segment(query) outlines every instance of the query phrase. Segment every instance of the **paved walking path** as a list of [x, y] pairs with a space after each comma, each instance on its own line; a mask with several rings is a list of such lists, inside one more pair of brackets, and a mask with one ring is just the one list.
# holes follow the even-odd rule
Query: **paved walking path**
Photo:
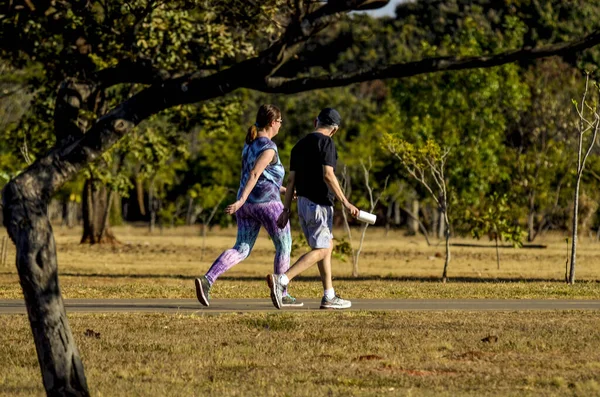
[[[66, 299], [65, 303], [68, 313], [85, 313], [138, 312], [202, 314], [233, 312], [256, 312], [277, 311], [269, 299], [216, 299], [212, 301], [210, 307], [203, 307], [194, 299]], [[530, 310], [600, 310], [600, 300], [523, 300], [451, 299], [422, 300], [406, 299], [354, 299], [350, 310], [392, 310], [415, 311], [438, 311], [453, 310], [476, 311], [486, 310], [507, 311]], [[0, 314], [24, 314], [26, 311], [23, 300], [0, 300]], [[320, 299], [305, 299], [303, 307], [285, 308], [281, 311], [310, 311], [319, 310]]]

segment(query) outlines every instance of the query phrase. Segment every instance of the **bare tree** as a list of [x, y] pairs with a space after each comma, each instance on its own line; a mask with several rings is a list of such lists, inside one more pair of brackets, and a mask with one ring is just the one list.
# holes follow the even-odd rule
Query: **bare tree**
[[[385, 178], [384, 184], [376, 198], [374, 200], [373, 190], [370, 184], [370, 174], [372, 167], [372, 160], [370, 156], [369, 157], [368, 168], [361, 159], [360, 163], [363, 169], [364, 182], [368, 193], [370, 206], [369, 208], [369, 212], [373, 213], [379, 201], [386, 192], [387, 186], [389, 179], [389, 175]], [[364, 223], [361, 228], [361, 235], [359, 245], [354, 255], [353, 272], [353, 276], [357, 277], [359, 273], [358, 265], [359, 261], [359, 257], [363, 247], [363, 243], [369, 223]]]
[[[418, 224], [419, 229], [423, 235], [425, 239], [428, 246], [431, 246], [431, 242], [429, 240], [428, 232], [425, 226], [419, 219], [418, 214], [414, 214], [413, 211], [409, 210], [408, 208], [404, 207], [403, 210], [406, 214]], [[441, 220], [440, 219], [440, 223], [443, 224]]]
[[[577, 166], [577, 170], [574, 197], [572, 228], [572, 241], [571, 260], [568, 281], [569, 284], [575, 284], [576, 255], [578, 234], [579, 195], [581, 179], [585, 166], [586, 161], [590, 154], [595, 144], [600, 126], [600, 117], [597, 100], [593, 101], [593, 106], [588, 103], [589, 78], [589, 74], [586, 74], [586, 84], [580, 105], [573, 99], [579, 119], [578, 127]], [[592, 136], [588, 142], [585, 142], [587, 136], [590, 131]], [[594, 83], [595, 90], [600, 92], [598, 85]]]
[[[352, 241], [352, 234], [351, 229], [349, 225], [347, 211], [342, 207], [342, 213], [344, 224], [344, 228], [348, 236], [349, 241], [349, 245], [353, 262], [353, 276], [354, 274], [354, 264], [355, 252], [354, 247]], [[348, 172], [347, 167], [345, 164], [342, 171], [342, 184], [341, 186], [345, 196], [349, 197], [351, 190], [351, 178]]]
[[391, 134], [384, 134], [384, 145], [402, 164], [411, 177], [418, 181], [428, 191], [440, 210], [442, 219], [445, 223], [445, 236], [446, 254], [442, 277], [444, 284], [447, 280], [447, 271], [451, 256], [449, 239], [450, 237], [450, 223], [448, 213], [448, 194], [445, 173], [446, 160], [449, 153], [449, 149], [442, 150], [436, 143], [429, 139], [422, 148], [417, 148], [413, 145]]
[[[361, 227], [361, 235], [358, 248], [355, 251], [352, 239], [351, 230], [349, 226], [347, 213], [345, 208], [343, 208], [342, 213], [344, 221], [344, 226], [349, 238], [349, 243], [352, 255], [353, 268], [352, 275], [356, 278], [359, 274], [359, 258], [362, 250], [367, 228], [368, 228], [369, 224], [365, 222]], [[380, 200], [386, 192], [389, 176], [386, 177], [382, 188], [375, 199], [373, 195], [373, 189], [370, 183], [370, 175], [372, 167], [372, 159], [369, 155], [368, 168], [361, 159], [360, 163], [363, 170], [364, 180], [370, 203], [369, 212], [373, 212]], [[342, 188], [347, 196], [348, 191], [349, 179], [346, 166], [344, 166], [342, 176]]]

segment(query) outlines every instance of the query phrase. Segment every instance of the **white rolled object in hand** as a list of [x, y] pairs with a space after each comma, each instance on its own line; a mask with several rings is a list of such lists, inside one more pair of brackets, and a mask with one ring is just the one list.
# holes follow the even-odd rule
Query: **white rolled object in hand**
[[372, 225], [375, 224], [377, 217], [375, 214], [373, 214], [360, 210], [357, 218], [358, 220]]

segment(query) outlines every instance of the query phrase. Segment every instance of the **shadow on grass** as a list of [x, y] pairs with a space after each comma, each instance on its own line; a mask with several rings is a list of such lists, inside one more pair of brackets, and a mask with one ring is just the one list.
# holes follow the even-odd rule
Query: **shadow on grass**
[[[65, 273], [60, 272], [59, 277], [117, 278], [144, 279], [170, 279], [193, 280], [196, 276], [185, 275], [181, 274], [113, 274], [91, 273], [73, 273], [69, 272]], [[509, 283], [521, 283], [534, 282], [565, 283], [563, 279], [541, 278], [536, 278], [532, 277], [526, 278], [515, 277], [493, 278], [465, 277], [455, 277], [448, 280], [447, 284], [458, 283], [490, 283], [494, 284]], [[332, 277], [336, 281], [380, 281], [405, 282], [441, 283], [441, 278], [437, 277], [417, 276], [385, 276], [370, 275], [357, 277], [349, 276], [342, 276]], [[229, 276], [225, 275], [218, 278], [221, 281], [264, 281], [266, 276]], [[320, 282], [319, 276], [299, 276], [295, 281]], [[576, 284], [600, 283], [600, 280], [592, 279], [587, 280], [579, 280]], [[15, 274], [11, 272], [0, 272], [0, 275], [4, 275]]]

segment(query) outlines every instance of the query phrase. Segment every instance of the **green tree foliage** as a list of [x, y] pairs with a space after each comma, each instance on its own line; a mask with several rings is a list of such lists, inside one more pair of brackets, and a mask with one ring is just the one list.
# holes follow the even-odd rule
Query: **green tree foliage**
[[466, 215], [470, 218], [466, 221], [472, 225], [471, 233], [475, 238], [479, 239], [487, 235], [490, 240], [494, 240], [496, 245], [497, 263], [497, 268], [500, 269], [499, 242], [505, 241], [510, 243], [515, 247], [521, 247], [524, 233], [519, 224], [514, 221], [514, 216], [507, 195], [500, 196], [495, 191], [486, 201], [484, 211]]
[[[130, 62], [132, 69], [129, 73], [137, 73], [136, 65], [151, 65], [139, 72], [139, 82], [106, 89], [96, 87], [94, 104], [83, 104], [75, 122], [85, 131], [109, 108], [113, 107], [144, 87], [140, 84], [169, 75], [173, 69], [180, 73], [196, 71], [206, 73], [225, 68], [239, 57], [255, 55], [261, 48], [255, 46], [257, 34], [276, 34], [280, 28], [270, 22], [275, 18], [282, 2], [268, 1], [254, 7], [241, 7], [242, 1], [218, 2], [190, 1], [162, 2], [142, 0], [124, 3], [115, 1], [69, 2], [57, 2], [45, 9], [28, 9], [27, 4], [0, 18], [0, 50], [9, 67], [30, 71], [4, 80], [16, 83], [26, 92], [31, 103], [22, 105], [19, 113], [12, 117], [2, 138], [11, 157], [21, 160], [17, 170], [47, 151], [56, 143], [54, 126], [57, 87], [68, 77], [86, 81], [87, 77], [96, 77], [99, 70]], [[163, 199], [174, 182], [175, 173], [188, 163], [183, 162], [185, 135], [199, 129], [213, 135], [226, 129], [226, 124], [239, 113], [240, 97], [228, 97], [194, 106], [180, 106], [144, 122], [132, 136], [121, 142], [86, 170], [86, 177], [126, 197], [131, 189], [133, 179], [144, 179], [146, 192], [152, 184]], [[16, 171], [4, 167], [5, 179]], [[216, 179], [210, 177], [202, 184], [207, 185]], [[70, 185], [62, 189], [77, 188], [83, 185]], [[70, 197], [73, 192], [79, 196], [81, 191], [64, 193]], [[202, 153], [189, 153], [193, 159]]]

